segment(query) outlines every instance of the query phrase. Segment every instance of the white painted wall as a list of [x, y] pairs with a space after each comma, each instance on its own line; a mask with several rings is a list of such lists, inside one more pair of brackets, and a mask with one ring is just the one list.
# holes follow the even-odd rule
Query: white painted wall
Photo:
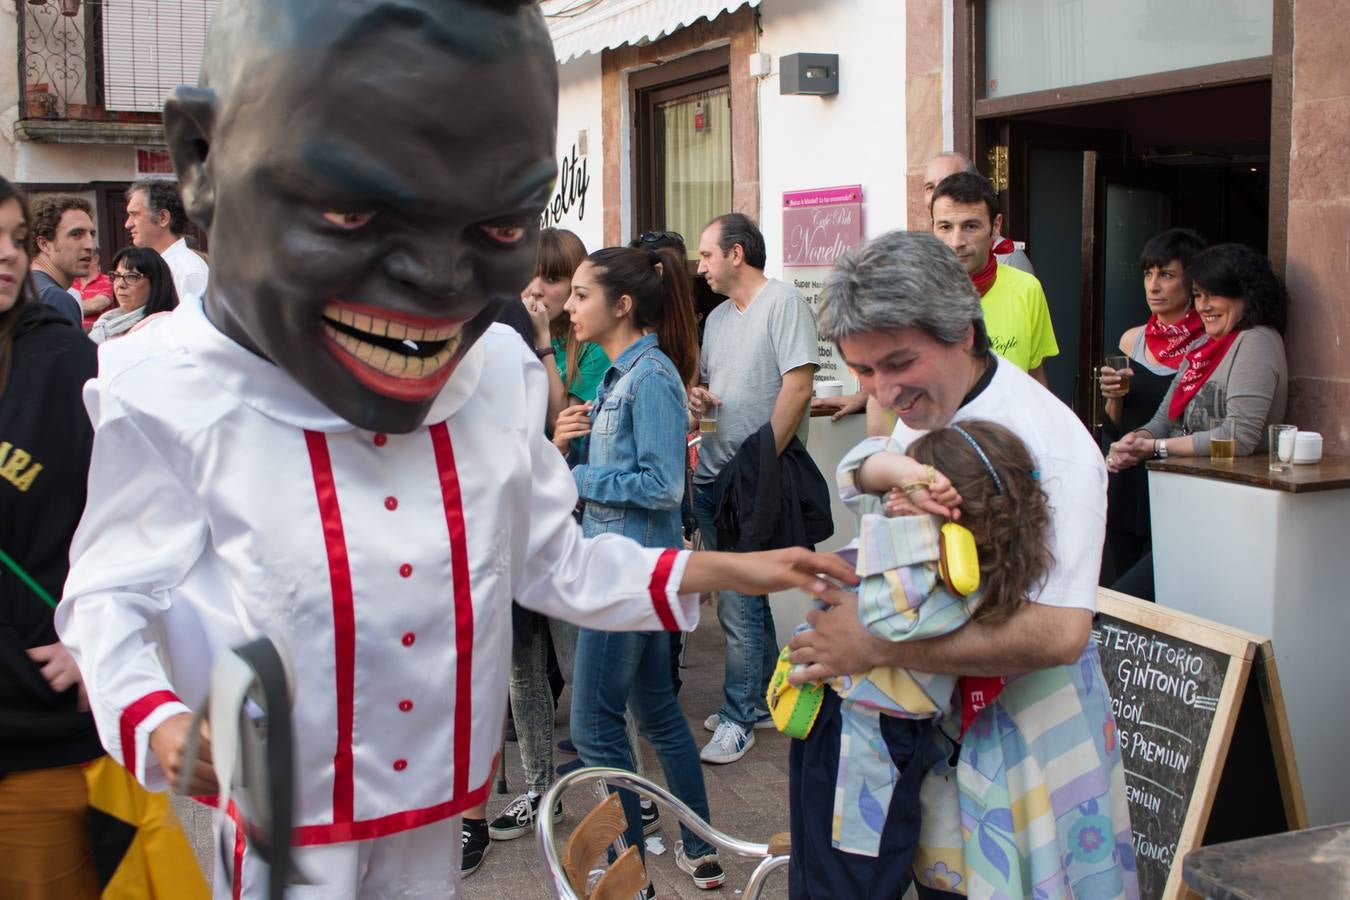
[[[759, 83], [761, 226], [768, 247], [768, 273], [778, 276], [782, 269], [782, 194], [787, 191], [861, 183], [864, 193], [864, 237], [871, 237], [905, 224], [906, 211], [905, 70], [905, 4], [896, 0], [765, 0], [760, 8], [763, 31], [758, 49], [773, 56], [772, 73]], [[840, 92], [832, 97], [779, 95], [779, 57], [798, 52], [839, 54]]]
[[[584, 177], [588, 180], [583, 207], [579, 202], [570, 206], [555, 225], [576, 232], [590, 252], [603, 246], [603, 157], [601, 63], [599, 54], [589, 54], [559, 67], [560, 84], [557, 158], [560, 164], [567, 158], [574, 173], [584, 164]], [[586, 154], [582, 154], [582, 140], [580, 134], [584, 130]], [[561, 172], [555, 193], [564, 186]], [[569, 182], [576, 183], [577, 177], [570, 177]]]

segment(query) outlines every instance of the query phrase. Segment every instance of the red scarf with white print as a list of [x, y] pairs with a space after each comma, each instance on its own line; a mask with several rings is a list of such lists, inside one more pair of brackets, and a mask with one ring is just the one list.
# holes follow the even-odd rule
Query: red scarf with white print
[[1186, 356], [1187, 349], [1203, 332], [1203, 322], [1198, 312], [1192, 307], [1182, 321], [1169, 325], [1161, 322], [1155, 314], [1151, 315], [1145, 326], [1145, 341], [1149, 350], [1160, 363], [1176, 370]]
[[1168, 415], [1171, 420], [1178, 420], [1189, 402], [1205, 383], [1237, 337], [1239, 332], [1235, 330], [1220, 338], [1208, 340], [1184, 356], [1190, 365], [1182, 375], [1170, 402]]
[[987, 263], [982, 269], [971, 276], [972, 282], [982, 298], [993, 286], [997, 277], [997, 268], [998, 264], [995, 256], [991, 251]]

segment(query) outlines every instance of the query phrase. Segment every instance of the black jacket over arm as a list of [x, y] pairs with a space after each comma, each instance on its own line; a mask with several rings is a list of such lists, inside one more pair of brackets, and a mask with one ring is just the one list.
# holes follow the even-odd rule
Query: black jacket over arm
[[830, 508], [830, 488], [799, 438], [794, 437], [780, 457], [776, 455], [776, 444], [771, 425], [766, 424], [745, 440], [714, 482], [715, 516], [719, 550], [742, 552], [801, 546], [809, 549], [832, 536], [834, 529]]

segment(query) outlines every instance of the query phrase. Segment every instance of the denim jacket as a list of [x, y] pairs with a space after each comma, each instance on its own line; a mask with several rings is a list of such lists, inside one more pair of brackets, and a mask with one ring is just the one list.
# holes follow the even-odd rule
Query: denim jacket
[[591, 410], [591, 435], [575, 444], [575, 459], [581, 462], [572, 469], [578, 492], [585, 505], [582, 520], [583, 534], [618, 533], [650, 547], [682, 547], [681, 501], [684, 493], [687, 426], [687, 399], [680, 376], [669, 358], [659, 349], [655, 335], [645, 335], [621, 353], [606, 373]]

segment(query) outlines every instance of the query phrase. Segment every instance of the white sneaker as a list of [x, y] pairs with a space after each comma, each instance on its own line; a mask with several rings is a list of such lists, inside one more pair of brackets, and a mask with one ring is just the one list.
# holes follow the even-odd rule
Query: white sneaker
[[[776, 728], [771, 713], [764, 709], [756, 708], [755, 713], [755, 720], [753, 726], [755, 730]], [[721, 719], [720, 711], [707, 716], [703, 723], [704, 728], [709, 732], [715, 732]]]
[[727, 764], [739, 760], [754, 745], [755, 739], [753, 733], [748, 732], [739, 725], [729, 720], [723, 720], [718, 726], [711, 739], [699, 754], [703, 762], [715, 764]]

